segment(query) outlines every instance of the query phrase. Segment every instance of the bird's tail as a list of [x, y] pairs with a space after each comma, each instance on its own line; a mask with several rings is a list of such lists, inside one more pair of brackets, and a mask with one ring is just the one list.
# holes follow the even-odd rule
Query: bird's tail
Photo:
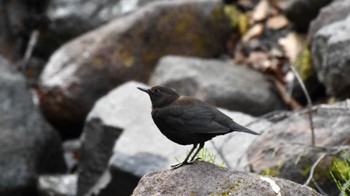
[[238, 124], [234, 122], [231, 124], [231, 129], [232, 131], [243, 132], [255, 135], [260, 135], [260, 133], [258, 133], [249, 129]]

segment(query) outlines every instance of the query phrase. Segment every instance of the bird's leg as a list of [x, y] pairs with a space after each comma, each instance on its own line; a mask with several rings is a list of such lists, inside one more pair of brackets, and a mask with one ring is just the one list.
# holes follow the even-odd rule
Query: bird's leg
[[189, 164], [188, 160], [191, 155], [196, 148], [197, 148], [198, 144], [194, 144], [193, 147], [188, 154], [183, 162], [175, 165], [172, 165], [171, 168], [174, 169], [181, 167], [183, 165]]
[[196, 159], [195, 159], [197, 155], [204, 146], [205, 143], [204, 142], [200, 143], [200, 144], [197, 150], [194, 154], [190, 161], [190, 163], [191, 163], [199, 159], [200, 158]]

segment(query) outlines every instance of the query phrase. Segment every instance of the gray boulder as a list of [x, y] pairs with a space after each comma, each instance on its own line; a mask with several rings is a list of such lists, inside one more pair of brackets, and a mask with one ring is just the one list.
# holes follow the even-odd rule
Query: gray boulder
[[132, 195], [137, 196], [164, 195], [244, 195], [248, 196], [265, 195], [289, 195], [308, 196], [312, 195], [316, 196], [321, 195], [311, 188], [286, 180], [278, 178], [265, 176], [260, 176], [256, 174], [245, 172], [234, 171], [205, 162], [199, 161], [195, 163], [196, 164], [184, 166], [175, 170], [171, 170], [157, 171], [149, 173], [142, 178]]
[[42, 36], [38, 48], [41, 49], [40, 53], [50, 54], [60, 46], [71, 39], [98, 27], [114, 19], [126, 14], [139, 8], [145, 4], [153, 1], [143, 1], [135, 0], [131, 1], [119, 0], [102, 0], [98, 1], [90, 0], [76, 0], [72, 1], [62, 0], [52, 0], [47, 3], [46, 16], [47, 20], [46, 28], [42, 28], [45, 36]]
[[[78, 186], [78, 190], [77, 195], [85, 195], [89, 190], [98, 180], [106, 168], [109, 160], [112, 154], [113, 147], [116, 140], [122, 132], [122, 129], [108, 125], [98, 115], [96, 117], [95, 114], [96, 110], [101, 109], [97, 107], [97, 109], [93, 108], [88, 117], [85, 124], [81, 139], [82, 145], [80, 150], [80, 154], [81, 154], [78, 167], [79, 175]], [[102, 98], [101, 101], [105, 99]]]
[[329, 105], [318, 105], [313, 112], [313, 122], [315, 137], [315, 145], [311, 146], [311, 132], [307, 114], [303, 111], [299, 112], [290, 113], [283, 119], [276, 121], [274, 125], [266, 128], [266, 132], [253, 143], [249, 148], [248, 153], [249, 161], [252, 167], [251, 168], [254, 172], [288, 179], [298, 183], [305, 183], [310, 174], [311, 168], [321, 156], [325, 157], [316, 165], [313, 180], [309, 185], [318, 184], [319, 190], [324, 192], [328, 195], [338, 195], [339, 191], [329, 171], [337, 172], [334, 165], [334, 161], [343, 159], [340, 152], [347, 150], [347, 158], [350, 154], [350, 148], [345, 148], [350, 140], [350, 113], [349, 106], [350, 100]]
[[150, 80], [150, 85], [161, 85], [176, 89], [181, 94], [196, 97], [218, 107], [221, 107], [254, 115], [261, 115], [271, 111], [284, 109], [285, 105], [274, 89], [274, 85], [265, 78], [263, 74], [254, 70], [250, 69], [243, 65], [236, 65], [227, 61], [202, 59], [200, 58], [173, 56], [166, 56], [160, 60]]
[[297, 30], [302, 31], [307, 31], [308, 28], [311, 21], [315, 18], [316, 18], [321, 8], [333, 1], [331, 0], [306, 0], [308, 1], [302, 0], [281, 0], [277, 1], [273, 0], [269, 0], [270, 3], [275, 6], [279, 9], [283, 11], [287, 17], [294, 25]]
[[12, 65], [0, 56], [0, 144], [1, 148], [0, 155], [0, 195], [28, 195], [36, 193], [36, 181], [39, 174], [61, 172], [65, 172], [65, 165], [61, 145], [61, 141], [58, 133], [49, 126], [39, 112], [37, 108], [32, 101], [32, 97], [26, 88], [26, 83], [24, 77], [16, 71], [14, 65]]
[[40, 101], [42, 110], [46, 118], [62, 131], [63, 135], [72, 137], [80, 134], [86, 116], [96, 100], [118, 85], [130, 80], [147, 81], [158, 59], [164, 55], [171, 54], [191, 55], [203, 57], [212, 57], [224, 52], [224, 44], [230, 32], [230, 24], [223, 11], [223, 4], [220, 0], [190, 1], [164, 1], [151, 3], [144, 7], [123, 17], [118, 18], [99, 28], [83, 35], [65, 44], [52, 55], [40, 78]]
[[[122, 133], [115, 143], [112, 156], [102, 175], [97, 182], [88, 193], [91, 195], [112, 195], [117, 193], [120, 195], [130, 195], [136, 186], [139, 179], [147, 173], [156, 170], [170, 168], [170, 165], [177, 163], [176, 159], [181, 162], [186, 156], [185, 152], [192, 146], [181, 146], [170, 141], [157, 129], [151, 117], [151, 103], [148, 96], [137, 89], [138, 86], [145, 86], [144, 84], [135, 82], [128, 82], [115, 89], [98, 101], [89, 115], [89, 119], [100, 119], [94, 123], [99, 123], [105, 127], [105, 133], [114, 126], [114, 129], [123, 129]], [[248, 164], [245, 154], [250, 144], [256, 140], [257, 136], [241, 133], [233, 133], [220, 137], [216, 137], [211, 142], [207, 142], [205, 147], [216, 156], [216, 162], [220, 164], [224, 163], [225, 166], [242, 170], [245, 170]], [[255, 120], [254, 118], [240, 113], [230, 112], [226, 110], [221, 110], [241, 124], [245, 125]], [[260, 132], [266, 126], [271, 124], [266, 121], [262, 120], [254, 123], [249, 127], [253, 130]], [[83, 147], [81, 156], [89, 157], [83, 153], [90, 154], [97, 152], [103, 157], [102, 153], [109, 154], [108, 150], [101, 152], [99, 145], [86, 151]], [[84, 132], [85, 137], [91, 137], [93, 134]], [[102, 141], [110, 139], [105, 137]], [[91, 134], [91, 136], [86, 135]]]
[[327, 25], [322, 28], [313, 36], [311, 46], [312, 60], [319, 80], [323, 83], [326, 88], [328, 94], [334, 96], [338, 98], [343, 98], [350, 97], [350, 51], [350, 14], [346, 19]]
[[346, 0], [334, 0], [328, 5], [324, 7], [320, 10], [320, 12], [317, 17], [311, 22], [308, 34], [311, 39], [317, 31], [323, 27], [337, 21], [343, 20], [349, 15], [350, 11], [350, 1]]

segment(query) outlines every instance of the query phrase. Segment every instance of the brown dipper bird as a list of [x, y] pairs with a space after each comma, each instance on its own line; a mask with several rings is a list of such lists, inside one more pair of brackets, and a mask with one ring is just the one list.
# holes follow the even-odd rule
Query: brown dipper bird
[[[204, 147], [204, 143], [209, 140], [218, 135], [223, 135], [234, 131], [250, 133], [250, 134], [259, 135], [259, 134], [234, 122], [232, 119], [221, 112], [213, 106], [194, 98], [185, 96], [181, 96], [171, 89], [159, 86], [155, 86], [149, 89], [138, 87], [138, 89], [147, 93], [150, 97], [152, 104], [152, 117], [154, 122], [162, 133], [170, 140], [181, 145], [186, 145], [193, 144], [193, 147], [183, 162], [172, 166], [172, 168], [177, 168], [186, 164], [193, 163], [200, 150]], [[189, 161], [190, 156], [197, 147], [198, 148]]]

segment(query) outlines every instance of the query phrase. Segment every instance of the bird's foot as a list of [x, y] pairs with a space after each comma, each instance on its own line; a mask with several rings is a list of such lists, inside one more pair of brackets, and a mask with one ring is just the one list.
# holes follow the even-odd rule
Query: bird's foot
[[190, 162], [184, 161], [184, 162], [173, 165], [171, 165], [171, 167], [172, 169], [176, 169], [182, 166], [192, 164], [192, 162]]
[[198, 157], [194, 159], [189, 162], [190, 163], [192, 164], [193, 163], [197, 161], [203, 160], [199, 157]]

